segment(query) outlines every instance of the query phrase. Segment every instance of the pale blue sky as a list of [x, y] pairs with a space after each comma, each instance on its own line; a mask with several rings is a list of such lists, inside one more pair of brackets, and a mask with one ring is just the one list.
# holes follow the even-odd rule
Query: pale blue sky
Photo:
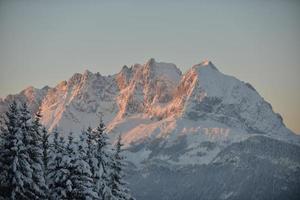
[[149, 1], [134, 0], [110, 1], [65, 1], [61, 0], [43, 1], [27, 1], [0, 0], [0, 96], [18, 92], [29, 85], [40, 87], [47, 85], [53, 86], [60, 81], [67, 79], [75, 72], [81, 72], [86, 69], [106, 75], [118, 72], [124, 64], [142, 63], [152, 56], [159, 61], [173, 62], [184, 72], [192, 65], [206, 58], [210, 59], [222, 72], [233, 75], [242, 80], [249, 82], [259, 91], [261, 95], [271, 103], [276, 111], [281, 113], [287, 125], [295, 131], [300, 133], [300, 83], [299, 79], [300, 71], [300, 0], [234, 0], [180, 1], [155, 0]]

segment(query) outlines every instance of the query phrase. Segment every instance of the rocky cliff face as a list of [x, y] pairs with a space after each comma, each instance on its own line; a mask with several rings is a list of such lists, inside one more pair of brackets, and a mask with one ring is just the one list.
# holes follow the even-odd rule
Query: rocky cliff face
[[[182, 199], [188, 192], [190, 199], [243, 199], [264, 199], [271, 188], [263, 186], [273, 177], [278, 191], [271, 193], [275, 199], [283, 194], [298, 195], [296, 191], [299, 187], [300, 162], [298, 157], [293, 156], [294, 153], [299, 154], [299, 137], [286, 128], [280, 115], [274, 112], [270, 104], [264, 100], [252, 86], [233, 77], [223, 74], [208, 60], [194, 66], [184, 74], [173, 64], [157, 62], [152, 58], [143, 65], [137, 64], [130, 67], [124, 66], [120, 72], [111, 76], [104, 76], [86, 71], [82, 74], [76, 73], [67, 81], [63, 81], [53, 88], [46, 87], [42, 89], [28, 88], [16, 95], [11, 95], [0, 101], [0, 109], [3, 113], [13, 98], [20, 102], [27, 102], [33, 113], [41, 109], [43, 117], [42, 122], [50, 131], [56, 127], [66, 132], [79, 132], [84, 128], [96, 126], [101, 117], [106, 123], [113, 142], [116, 135], [121, 134], [127, 150], [126, 155], [130, 163], [129, 178], [136, 196], [142, 199]], [[239, 185], [242, 178], [244, 185], [237, 190], [226, 185]], [[160, 197], [153, 194], [162, 192], [162, 187], [166, 193]], [[252, 195], [247, 195], [250, 190], [256, 190]], [[172, 181], [179, 182], [176, 186]], [[283, 157], [276, 156], [283, 153]], [[263, 187], [259, 193], [259, 186]]]

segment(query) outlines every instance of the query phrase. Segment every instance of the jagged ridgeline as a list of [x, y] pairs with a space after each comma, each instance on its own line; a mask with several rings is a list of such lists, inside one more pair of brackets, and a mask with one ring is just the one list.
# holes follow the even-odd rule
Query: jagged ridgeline
[[13, 100], [27, 103], [30, 111], [34, 113], [40, 109], [42, 117], [40, 121], [50, 133], [58, 129], [65, 138], [73, 131], [73, 138], [79, 138], [81, 132], [89, 127], [98, 127], [100, 117], [107, 126], [106, 132], [110, 143], [115, 144], [121, 133], [127, 165], [125, 172], [129, 186], [134, 196], [138, 199], [280, 199], [298, 199], [300, 176], [299, 137], [289, 130], [285, 125], [280, 115], [274, 112], [271, 105], [262, 98], [252, 85], [239, 80], [234, 77], [223, 74], [211, 61], [204, 61], [191, 67], [184, 75], [174, 64], [161, 62], [151, 59], [144, 64], [135, 64], [130, 67], [124, 66], [119, 73], [109, 76], [103, 76], [99, 73], [86, 72], [74, 74], [68, 81], [64, 81], [52, 88], [46, 86], [42, 89], [28, 88], [16, 95], [10, 95], [0, 101], [1, 114], [5, 112]]

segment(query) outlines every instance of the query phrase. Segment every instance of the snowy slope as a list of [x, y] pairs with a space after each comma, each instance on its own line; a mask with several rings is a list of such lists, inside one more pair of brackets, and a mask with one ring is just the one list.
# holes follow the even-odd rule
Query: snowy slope
[[18, 102], [22, 103], [26, 102], [31, 112], [33, 113], [37, 112], [40, 106], [46, 95], [51, 88], [47, 86], [41, 89], [37, 89], [31, 86], [23, 90], [18, 94], [12, 95], [8, 95], [6, 98], [2, 99], [0, 97], [0, 112], [3, 113], [7, 110], [9, 104], [14, 100], [15, 100]]
[[51, 130], [55, 127], [62, 129], [65, 132], [71, 131], [78, 132], [89, 126], [94, 126], [98, 121], [101, 116], [107, 121], [111, 120], [118, 110], [116, 103], [114, 100], [118, 91], [117, 83], [113, 77], [106, 77], [102, 76], [98, 73], [94, 74], [86, 70], [83, 74], [76, 73], [67, 81], [63, 81], [54, 88], [49, 90], [48, 94], [45, 97], [41, 105], [42, 113], [43, 117], [41, 122]]
[[221, 73], [211, 62], [206, 60], [194, 66], [184, 74], [172, 63], [156, 62], [152, 57], [144, 65], [136, 64], [130, 67], [124, 66], [120, 72], [111, 76], [103, 76], [98, 73], [87, 72], [74, 74], [69, 80], [63, 81], [53, 88], [46, 87], [42, 89], [37, 89], [30, 87], [16, 95], [10, 95], [0, 102], [0, 108], [3, 113], [9, 102], [13, 99], [23, 102], [28, 102], [33, 112], [40, 108], [43, 115], [42, 122], [51, 131], [55, 126], [66, 132], [72, 131], [76, 133], [89, 126], [95, 127], [102, 116], [111, 133], [122, 132], [127, 146], [161, 138], [171, 142], [181, 135], [185, 135], [193, 137], [207, 137], [207, 135], [218, 135], [225, 140], [230, 140], [235, 135], [246, 138], [251, 134], [265, 134], [282, 139], [294, 138], [292, 132], [286, 128], [280, 115], [273, 112], [271, 105], [264, 100], [251, 85], [235, 78]]
[[[135, 64], [130, 67], [124, 66], [119, 73], [111, 76], [105, 76], [87, 71], [74, 74], [68, 81], [63, 81], [53, 88], [46, 87], [42, 89], [28, 88], [16, 95], [11, 95], [0, 101], [0, 108], [1, 114], [5, 111], [9, 103], [14, 99], [20, 102], [27, 102], [33, 113], [41, 109], [43, 117], [42, 122], [50, 131], [56, 127], [67, 133], [71, 131], [78, 134], [83, 128], [96, 126], [100, 118], [104, 119], [113, 142], [118, 134], [122, 134], [126, 149], [126, 156], [130, 164], [133, 182], [132, 189], [137, 195], [144, 199], [151, 199], [153, 190], [148, 191], [147, 186], [152, 178], [158, 175], [169, 180], [175, 180], [177, 170], [185, 168], [205, 173], [209, 165], [212, 170], [216, 170], [215, 163], [223, 163], [220, 167], [224, 172], [233, 173], [232, 169], [228, 170], [228, 166], [235, 168], [229, 160], [241, 159], [242, 169], [251, 175], [252, 171], [247, 169], [256, 163], [247, 163], [248, 152], [253, 159], [261, 159], [258, 154], [264, 154], [255, 150], [256, 141], [264, 145], [264, 141], [268, 142], [268, 160], [263, 161], [268, 168], [276, 167], [280, 163], [280, 170], [285, 163], [288, 171], [278, 170], [278, 176], [282, 176], [281, 172], [300, 175], [300, 160], [294, 157], [279, 160], [269, 148], [274, 142], [285, 151], [292, 151], [290, 154], [299, 153], [300, 137], [291, 132], [284, 124], [280, 115], [274, 112], [271, 105], [263, 99], [251, 85], [219, 71], [211, 62], [207, 60], [193, 66], [184, 75], [174, 64], [160, 62], [150, 59], [144, 64]], [[231, 191], [227, 188], [217, 193], [221, 199], [233, 198], [236, 191]], [[193, 188], [186, 189], [198, 195], [206, 194], [207, 190], [199, 192]], [[165, 199], [175, 198], [174, 191], [170, 190]], [[197, 184], [197, 180], [193, 179], [193, 174], [183, 174], [179, 175], [186, 176]], [[236, 198], [245, 196], [246, 192], [236, 193]], [[161, 169], [166, 171], [166, 175], [157, 172]], [[208, 174], [207, 179], [217, 177]], [[140, 187], [144, 187], [145, 193], [141, 193]], [[245, 153], [240, 153], [236, 147], [240, 148]], [[211, 199], [218, 198], [211, 193]], [[276, 149], [277, 153], [281, 153], [282, 149]], [[182, 195], [180, 192], [177, 199], [181, 199]], [[229, 178], [222, 173], [221, 177]], [[295, 183], [292, 178], [290, 184]], [[199, 184], [204, 184], [200, 180]], [[272, 164], [268, 163], [272, 160]]]

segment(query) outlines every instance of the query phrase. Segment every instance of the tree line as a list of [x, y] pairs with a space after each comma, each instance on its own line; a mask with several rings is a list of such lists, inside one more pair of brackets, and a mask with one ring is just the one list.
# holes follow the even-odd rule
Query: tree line
[[104, 123], [101, 120], [95, 129], [89, 128], [83, 131], [76, 137], [70, 132], [66, 138], [56, 128], [50, 133], [40, 124], [41, 116], [39, 112], [32, 116], [26, 104], [19, 105], [14, 101], [1, 121], [0, 130], [0, 200], [61, 200], [133, 200], [127, 185], [124, 181], [124, 169], [125, 163], [122, 154], [122, 149], [121, 136], [119, 136], [117, 142], [113, 148], [109, 143]]

